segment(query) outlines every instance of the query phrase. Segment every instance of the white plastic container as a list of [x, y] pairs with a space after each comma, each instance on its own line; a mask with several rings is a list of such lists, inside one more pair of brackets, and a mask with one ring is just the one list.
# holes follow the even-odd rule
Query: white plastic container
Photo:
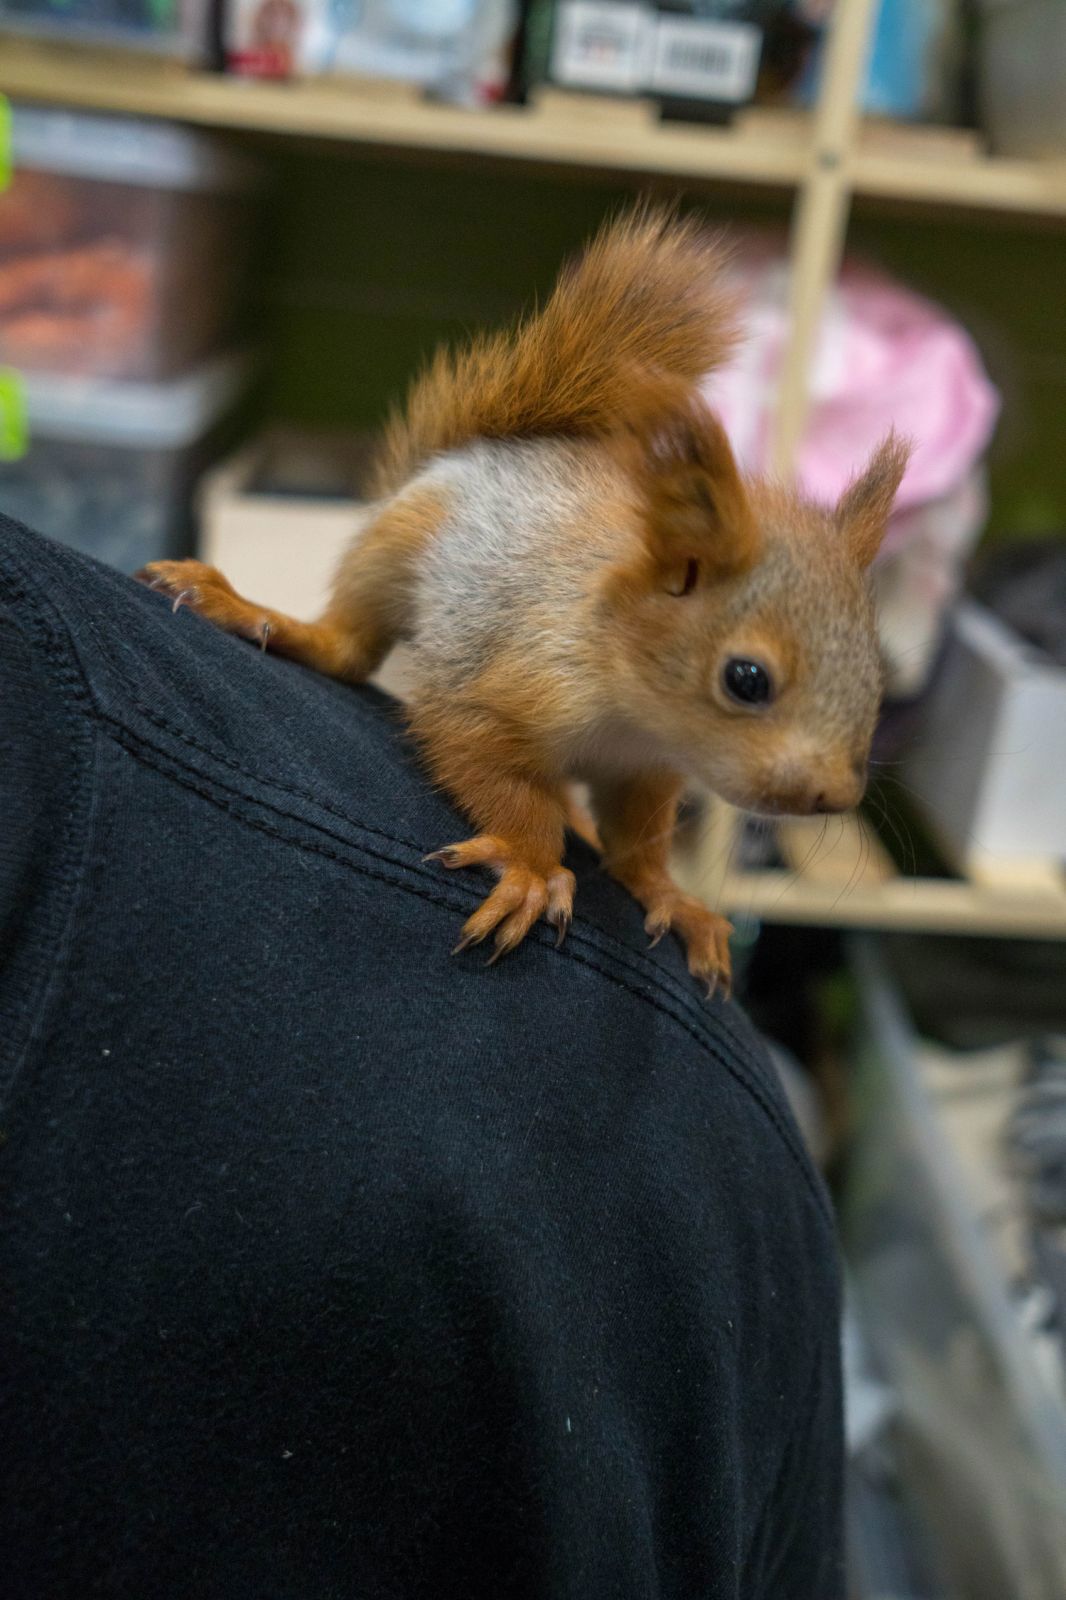
[[154, 380], [178, 374], [217, 353], [231, 335], [236, 290], [244, 257], [251, 169], [207, 136], [171, 124], [19, 106], [12, 116], [13, 181], [0, 198], [0, 363], [19, 370]]
[[968, 601], [955, 614], [942, 668], [932, 685], [904, 774], [946, 853], [956, 866], [993, 870], [998, 861], [1066, 862], [1066, 814], [1062, 786], [1066, 762], [1066, 671], [1029, 646], [992, 613]]
[[192, 543], [192, 492], [220, 437], [222, 424], [240, 389], [244, 366], [231, 358], [166, 384], [127, 383], [42, 376], [25, 381], [29, 447], [21, 460], [0, 463], [0, 512], [131, 574], [149, 560], [189, 554]]

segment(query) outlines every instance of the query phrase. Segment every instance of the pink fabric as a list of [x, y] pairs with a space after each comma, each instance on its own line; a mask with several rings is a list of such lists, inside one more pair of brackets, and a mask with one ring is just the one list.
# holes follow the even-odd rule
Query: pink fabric
[[[822, 321], [812, 372], [812, 407], [796, 465], [802, 489], [814, 499], [832, 504], [892, 425], [911, 438], [915, 447], [897, 501], [900, 514], [957, 490], [982, 455], [994, 430], [1000, 400], [967, 333], [938, 307], [871, 268], [849, 263], [831, 294]], [[726, 426], [745, 470], [766, 470], [773, 404], [786, 334], [787, 276], [784, 260], [765, 240], [755, 239], [741, 249], [735, 269], [746, 303], [747, 338], [731, 363], [708, 378], [705, 392]], [[906, 540], [907, 518], [895, 517], [888, 547]]]

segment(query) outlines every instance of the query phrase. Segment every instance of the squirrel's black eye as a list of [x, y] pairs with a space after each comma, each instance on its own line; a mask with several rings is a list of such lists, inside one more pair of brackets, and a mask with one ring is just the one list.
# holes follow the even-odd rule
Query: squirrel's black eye
[[722, 680], [725, 691], [734, 701], [747, 706], [758, 706], [768, 704], [773, 698], [773, 689], [769, 673], [760, 663], [746, 658], [735, 657], [729, 659], [724, 666]]

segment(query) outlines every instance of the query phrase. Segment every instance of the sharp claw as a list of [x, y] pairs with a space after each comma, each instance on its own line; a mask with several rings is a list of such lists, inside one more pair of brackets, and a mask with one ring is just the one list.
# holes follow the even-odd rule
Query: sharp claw
[[557, 924], [557, 934], [555, 945], [557, 949], [562, 945], [569, 931], [572, 921], [570, 914], [564, 913], [559, 918]]
[[655, 931], [650, 941], [648, 948], [653, 949], [658, 945], [669, 929], [664, 926]]
[[719, 974], [715, 974], [707, 981], [706, 998], [709, 1001], [713, 999], [719, 984]]
[[461, 954], [473, 945], [481, 941], [479, 936], [464, 933], [452, 951], [452, 956], [456, 956]]
[[445, 847], [437, 851], [431, 853], [422, 858], [423, 864], [434, 863], [438, 862], [447, 867], [456, 867], [459, 863], [459, 859], [453, 847]]
[[259, 643], [261, 651], [265, 652], [267, 648], [267, 642], [273, 631], [272, 626], [269, 621], [265, 621], [261, 626], [259, 633]]
[[172, 606], [172, 612], [176, 613], [183, 603], [187, 602], [188, 598], [196, 593], [190, 588], [182, 591], [175, 597]]

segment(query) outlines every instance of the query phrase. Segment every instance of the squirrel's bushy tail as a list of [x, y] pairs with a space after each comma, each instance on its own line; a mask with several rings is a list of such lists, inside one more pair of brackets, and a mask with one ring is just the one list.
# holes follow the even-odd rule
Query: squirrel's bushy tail
[[375, 488], [380, 495], [397, 489], [426, 459], [479, 438], [505, 438], [540, 435], [598, 435], [652, 424], [655, 417], [684, 403], [700, 379], [729, 353], [737, 336], [736, 312], [722, 270], [726, 252], [697, 221], [679, 219], [667, 210], [642, 204], [605, 226], [582, 257], [564, 270], [547, 304], [512, 330], [476, 338], [463, 350], [440, 350], [412, 386], [405, 408], [387, 424], [378, 461]]

